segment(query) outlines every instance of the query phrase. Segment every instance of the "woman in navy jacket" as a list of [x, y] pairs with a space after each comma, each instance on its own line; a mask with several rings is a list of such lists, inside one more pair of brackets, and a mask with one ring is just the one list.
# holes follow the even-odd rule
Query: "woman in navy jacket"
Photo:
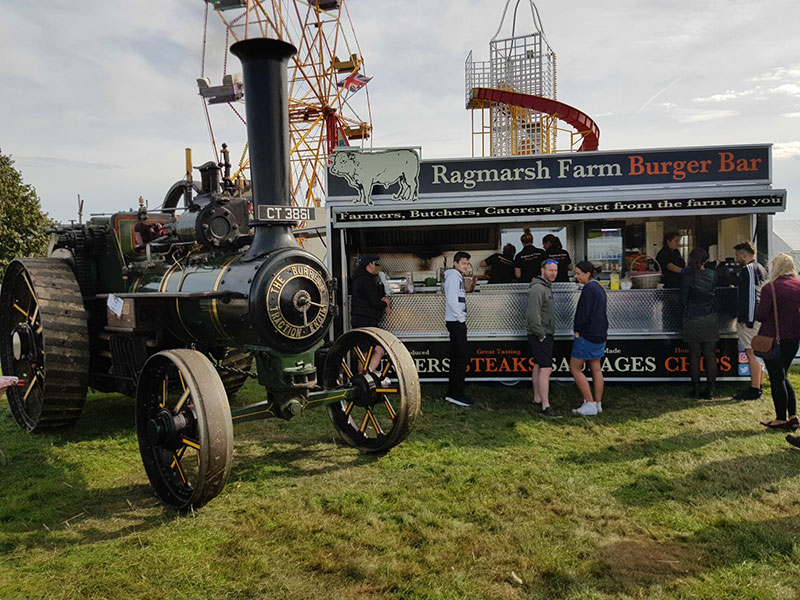
[[[602, 399], [604, 388], [604, 381], [601, 362], [604, 357], [608, 328], [606, 291], [594, 279], [595, 267], [590, 261], [581, 261], [575, 267], [575, 280], [583, 286], [574, 317], [574, 341], [570, 364], [570, 371], [583, 398], [583, 404], [577, 409], [573, 409], [573, 413], [585, 416], [592, 416], [602, 413]], [[583, 372], [584, 365], [588, 361], [592, 377], [594, 392], [593, 394], [587, 379]]]

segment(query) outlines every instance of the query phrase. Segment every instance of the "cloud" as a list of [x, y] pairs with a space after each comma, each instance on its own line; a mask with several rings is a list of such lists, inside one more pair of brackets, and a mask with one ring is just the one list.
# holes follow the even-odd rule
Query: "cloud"
[[777, 67], [761, 75], [751, 78], [751, 81], [779, 81], [787, 79], [795, 79], [800, 80], [800, 63], [798, 63], [783, 67]]
[[784, 67], [776, 67], [766, 73], [752, 77], [747, 81], [756, 82], [780, 83], [771, 86], [757, 85], [751, 88], [741, 89], [729, 89], [723, 92], [704, 97], [697, 97], [692, 100], [696, 102], [725, 102], [734, 101], [749, 96], [754, 96], [758, 100], [764, 100], [771, 95], [784, 95], [800, 97], [800, 64]]
[[718, 102], [730, 100], [754, 94], [757, 90], [750, 90], [738, 91], [729, 90], [724, 93], [716, 94], [706, 97], [699, 97], [694, 99], [694, 102]]
[[777, 143], [773, 145], [772, 156], [777, 160], [789, 159], [797, 157], [800, 157], [800, 141], [791, 141], [789, 142]]
[[38, 156], [12, 155], [13, 159], [23, 161], [30, 165], [40, 167], [67, 167], [97, 169], [121, 169], [125, 168], [123, 165], [110, 163], [84, 161], [47, 156]]
[[785, 113], [781, 114], [782, 117], [791, 118], [800, 118], [800, 112], [792, 112], [790, 113]]
[[800, 97], [800, 85], [791, 83], [785, 83], [769, 90], [773, 93], [786, 94], [788, 95]]
[[706, 109], [675, 107], [667, 108], [667, 116], [677, 122], [687, 124], [704, 122], [730, 118], [740, 115], [739, 111], [728, 109]]

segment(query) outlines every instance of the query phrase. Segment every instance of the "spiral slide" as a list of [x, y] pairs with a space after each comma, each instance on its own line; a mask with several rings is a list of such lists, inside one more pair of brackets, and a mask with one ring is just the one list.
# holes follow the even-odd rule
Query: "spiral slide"
[[577, 151], [593, 151], [599, 148], [599, 127], [589, 116], [575, 108], [556, 100], [534, 95], [488, 88], [472, 88], [472, 102], [481, 101], [499, 103], [533, 110], [554, 116], [575, 128], [583, 138], [582, 142]]

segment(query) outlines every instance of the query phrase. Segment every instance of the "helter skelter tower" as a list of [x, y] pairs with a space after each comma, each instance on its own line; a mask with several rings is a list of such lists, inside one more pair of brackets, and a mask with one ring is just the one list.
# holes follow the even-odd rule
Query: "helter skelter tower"
[[[511, 0], [506, 1], [498, 30], [489, 42], [489, 61], [475, 62], [471, 51], [465, 62], [466, 96], [466, 107], [472, 111], [472, 156], [504, 156], [573, 151], [596, 150], [599, 142], [599, 129], [589, 116], [557, 100], [556, 55], [546, 38], [534, 0], [528, 0], [535, 32], [517, 35], [517, 18], [522, 0], [516, 0], [511, 18], [511, 36], [504, 38], [498, 37], [503, 29]], [[569, 138], [569, 144], [561, 148], [556, 147], [560, 131], [562, 140]]]

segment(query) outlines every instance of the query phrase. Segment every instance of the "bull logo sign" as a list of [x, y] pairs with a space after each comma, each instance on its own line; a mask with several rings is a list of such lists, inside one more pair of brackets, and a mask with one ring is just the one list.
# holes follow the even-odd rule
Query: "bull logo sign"
[[399, 189], [392, 196], [396, 201], [413, 202], [418, 201], [420, 164], [419, 155], [413, 149], [397, 149], [365, 152], [348, 150], [338, 151], [331, 157], [330, 173], [343, 178], [358, 194], [352, 203], [373, 205], [371, 196], [373, 187], [380, 184], [386, 190], [397, 183]]

